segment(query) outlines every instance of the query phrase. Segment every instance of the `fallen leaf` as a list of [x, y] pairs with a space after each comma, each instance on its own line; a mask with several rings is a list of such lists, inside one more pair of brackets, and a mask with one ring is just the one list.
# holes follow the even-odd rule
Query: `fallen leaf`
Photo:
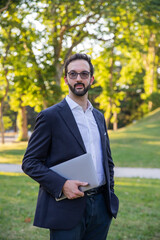
[[25, 221], [27, 223], [31, 222], [31, 218], [26, 218]]

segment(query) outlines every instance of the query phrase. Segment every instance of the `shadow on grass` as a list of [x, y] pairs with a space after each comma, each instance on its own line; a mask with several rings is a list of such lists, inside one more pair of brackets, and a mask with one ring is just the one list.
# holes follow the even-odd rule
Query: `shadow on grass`
[[17, 149], [13, 150], [12, 148], [12, 150], [8, 150], [0, 151], [1, 158], [2, 157], [8, 155], [8, 156], [11, 155], [11, 156], [15, 155], [22, 156], [25, 152], [25, 150]]

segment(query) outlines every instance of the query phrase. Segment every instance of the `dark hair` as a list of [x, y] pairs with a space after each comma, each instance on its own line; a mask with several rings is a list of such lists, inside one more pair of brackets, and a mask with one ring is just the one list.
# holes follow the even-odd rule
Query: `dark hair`
[[93, 72], [94, 72], [93, 66], [91, 62], [91, 58], [87, 55], [85, 54], [77, 53], [69, 57], [66, 61], [64, 66], [65, 70], [65, 76], [67, 76], [68, 69], [68, 65], [73, 61], [78, 60], [84, 60], [88, 62], [89, 63], [91, 76], [93, 76]]

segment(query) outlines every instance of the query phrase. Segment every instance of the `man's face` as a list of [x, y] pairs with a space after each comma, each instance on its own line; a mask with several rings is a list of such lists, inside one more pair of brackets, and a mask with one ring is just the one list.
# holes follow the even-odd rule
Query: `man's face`
[[[65, 81], [69, 88], [70, 93], [71, 93], [77, 96], [84, 96], [88, 91], [92, 83], [93, 83], [94, 77], [90, 75], [90, 67], [88, 62], [84, 60], [74, 60], [76, 61], [72, 61], [68, 66], [68, 71], [67, 76], [64, 77]], [[81, 75], [79, 74], [76, 77], [77, 73], [81, 73]]]

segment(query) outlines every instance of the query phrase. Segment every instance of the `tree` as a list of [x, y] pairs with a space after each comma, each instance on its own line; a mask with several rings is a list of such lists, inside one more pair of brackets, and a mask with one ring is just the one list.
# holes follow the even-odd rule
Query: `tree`
[[[19, 111], [18, 119], [21, 119], [20, 130], [21, 139], [27, 139], [27, 129], [26, 112], [25, 108], [28, 104], [33, 107], [38, 111], [55, 103], [61, 98], [60, 80], [62, 76], [64, 61], [71, 53], [75, 46], [77, 46], [89, 33], [88, 29], [84, 29], [88, 23], [93, 25], [94, 23], [98, 22], [101, 17], [104, 3], [104, 1], [100, 1], [94, 6], [89, 6], [94, 2], [84, 3], [78, 0], [73, 3], [66, 1], [40, 1], [42, 2], [36, 1], [22, 1], [19, 5], [11, 4], [9, 9], [1, 16], [1, 26], [4, 31], [8, 31], [9, 27], [11, 31], [13, 40], [9, 56], [12, 63], [13, 80], [12, 80], [10, 97], [12, 104], [12, 109]], [[43, 31], [37, 29], [33, 22], [38, 20], [39, 24], [43, 27]], [[5, 39], [2, 33], [2, 39], [3, 45]], [[67, 42], [71, 40], [70, 46]], [[36, 13], [36, 17], [32, 16]], [[23, 114], [20, 118], [20, 113]]]
[[113, 124], [113, 129], [117, 131], [117, 124], [118, 120], [117, 115], [120, 111], [120, 100], [122, 100], [124, 95], [123, 91], [119, 89], [119, 83], [118, 85], [119, 79], [119, 74], [120, 70], [115, 64], [115, 62], [116, 56], [113, 56], [113, 52], [109, 52], [108, 54], [107, 52], [95, 59], [94, 63], [96, 71], [95, 72], [95, 76], [96, 82], [95, 86], [101, 86], [102, 90], [101, 94], [97, 97], [95, 101], [99, 103], [99, 108], [103, 110], [107, 125], [108, 127], [110, 122]]
[[123, 29], [124, 32], [123, 25], [125, 29], [126, 23], [126, 16], [124, 16], [123, 5], [118, 1], [114, 1], [114, 3], [109, 2], [108, 6], [105, 10], [104, 19], [105, 17], [104, 31], [104, 35], [110, 40], [107, 42], [103, 42], [101, 46], [104, 50], [101, 52], [99, 57], [94, 61], [96, 68], [95, 74], [97, 82], [97, 85], [101, 85], [102, 89], [101, 95], [97, 97], [96, 102], [99, 102], [99, 106], [104, 112], [106, 120], [107, 126], [109, 126], [110, 121], [113, 125], [113, 129], [117, 131], [118, 123], [118, 114], [120, 111], [120, 102], [124, 96], [124, 91], [120, 87], [122, 84], [120, 76], [121, 66], [120, 62], [121, 58], [118, 51], [118, 47], [120, 46], [122, 41], [120, 35]]
[[[146, 73], [144, 77], [144, 94], [142, 95], [143, 99], [147, 99], [150, 96], [155, 92], [157, 92], [157, 86], [158, 84], [157, 79], [158, 81], [157, 71], [159, 64], [159, 53], [158, 55], [159, 47], [159, 43], [160, 39], [159, 30], [158, 31], [160, 20], [159, 22], [160, 5], [159, 1], [155, 0], [146, 0], [145, 5], [142, 1], [141, 3], [137, 2], [137, 6], [141, 8], [142, 14], [142, 18], [140, 19], [141, 35], [141, 43], [143, 46], [142, 56], [143, 60], [143, 64], [146, 71]], [[148, 101], [148, 107], [150, 111], [152, 108], [152, 101]]]
[[[124, 105], [124, 99], [134, 102], [134, 107], [130, 108], [131, 104], [128, 104], [128, 117], [126, 114], [126, 123], [141, 116], [141, 106], [143, 103], [141, 96], [145, 99], [152, 99], [147, 97], [157, 90], [158, 80], [157, 72], [159, 60], [159, 35], [158, 31], [159, 17], [159, 2], [149, 0], [144, 2], [140, 1], [128, 1], [124, 0], [120, 1], [109, 2], [105, 15], [106, 23], [106, 28], [105, 32], [106, 36], [112, 34], [112, 40], [107, 44], [105, 43], [101, 46], [105, 49], [96, 60], [97, 64], [100, 60], [97, 76], [97, 80], [102, 88], [102, 94], [96, 99], [100, 104], [100, 108], [104, 110], [107, 120], [107, 124], [110, 120], [114, 123], [116, 117], [122, 120], [121, 116], [117, 116], [117, 114]], [[117, 63], [119, 67], [119, 73], [116, 80], [114, 75], [118, 70], [118, 69], [115, 63]], [[118, 101], [115, 105], [114, 103], [116, 96]], [[114, 115], [113, 111], [115, 111], [115, 117], [111, 117]], [[133, 96], [134, 98], [129, 97], [129, 94]], [[135, 114], [138, 108], [139, 113]], [[103, 67], [103, 73], [101, 70]], [[117, 108], [114, 108], [116, 104]]]
[[[158, 0], [137, 1], [118, 0], [114, 1], [94, 0], [84, 1], [78, 0], [72, 1], [52, 0], [38, 0], [30, 1], [23, 0], [10, 1], [9, 5], [2, 13], [0, 17], [1, 23], [0, 31], [1, 57], [1, 88], [0, 92], [2, 103], [9, 92], [9, 99], [13, 110], [19, 112], [18, 117], [21, 128], [20, 134], [22, 139], [26, 139], [27, 129], [26, 106], [34, 107], [35, 111], [39, 111], [59, 101], [62, 97], [63, 91], [61, 81], [63, 74], [64, 63], [68, 56], [77, 50], [81, 43], [85, 44], [84, 50], [86, 53], [86, 40], [94, 44], [98, 42], [102, 50], [96, 58], [95, 63], [97, 69], [95, 73], [96, 79], [95, 89], [92, 88], [92, 100], [94, 101], [97, 96], [96, 103], [105, 114], [107, 124], [112, 123], [115, 130], [117, 127], [118, 121], [122, 119], [120, 111], [123, 107], [123, 113], [128, 112], [126, 123], [133, 120], [135, 113], [142, 103], [141, 95], [144, 99], [151, 101], [150, 95], [157, 91], [158, 82], [157, 71], [159, 60], [159, 38], [158, 29], [159, 19], [158, 15], [159, 11], [159, 4]], [[95, 57], [94, 45], [93, 49], [89, 49], [90, 53]], [[136, 99], [132, 103], [131, 93]], [[7, 80], [10, 87], [5, 94], [7, 88]], [[124, 104], [124, 100], [128, 100], [129, 104]], [[6, 50], [9, 43], [9, 51]], [[2, 7], [6, 6], [3, 1]], [[6, 61], [4, 57], [7, 52]]]
[[[5, 99], [8, 94], [9, 90], [9, 85], [13, 86], [14, 74], [14, 70], [15, 70], [17, 50], [18, 46], [17, 46], [19, 35], [20, 28], [21, 24], [20, 20], [17, 16], [18, 14], [15, 10], [17, 7], [16, 3], [13, 4], [13, 3], [9, 6], [8, 10], [2, 13], [1, 18], [0, 38], [1, 44], [1, 79], [2, 83], [1, 92], [2, 97], [1, 98], [1, 105], [0, 103], [1, 109], [1, 119], [2, 139], [3, 144], [4, 142], [4, 136], [3, 117], [3, 106]], [[14, 108], [13, 104], [11, 108]], [[19, 58], [18, 61], [20, 60]]]
[[9, 90], [9, 71], [10, 73], [9, 66], [8, 57], [10, 49], [12, 43], [11, 32], [11, 26], [7, 29], [8, 31], [1, 29], [2, 33], [3, 31], [3, 37], [1, 34], [0, 39], [4, 38], [3, 39], [3, 40], [5, 39], [6, 40], [3, 45], [3, 47], [0, 52], [1, 55], [0, 56], [1, 63], [0, 68], [0, 81], [1, 85], [0, 90], [0, 124], [2, 140], [2, 144], [4, 144], [4, 131], [3, 114], [3, 108], [4, 102]]
[[11, 2], [11, 0], [8, 0], [6, 4], [6, 1], [4, 0], [2, 0], [0, 4], [0, 13], [6, 10]]
[[[8, 10], [4, 12], [1, 16], [1, 29], [0, 33], [2, 48], [1, 55], [3, 71], [2, 74], [2, 78], [6, 80], [6, 86], [3, 98], [1, 98], [2, 103], [1, 106], [1, 123], [3, 124], [2, 119], [3, 109], [3, 104], [6, 96], [7, 96], [10, 83], [10, 99], [12, 103], [11, 107], [14, 111], [18, 111], [18, 119], [22, 119], [18, 121], [19, 125], [19, 140], [24, 140], [28, 139], [26, 108], [27, 104], [34, 105], [37, 103], [35, 98], [36, 94], [40, 89], [37, 90], [35, 86], [33, 85], [35, 76], [34, 72], [28, 64], [32, 65], [32, 61], [30, 64], [31, 55], [30, 57], [30, 52], [27, 47], [27, 43], [31, 47], [32, 41], [36, 39], [36, 33], [30, 28], [25, 26], [23, 22], [28, 14], [29, 10], [25, 11], [23, 10], [24, 6], [21, 1], [16, 1], [10, 5]], [[2, 134], [4, 135], [3, 125], [2, 126]], [[28, 94], [29, 87], [31, 91]], [[26, 40], [28, 36], [28, 42]], [[27, 98], [31, 96], [31, 99]], [[3, 143], [4, 141], [4, 136], [3, 137]], [[19, 2], [19, 6], [17, 3]]]
[[[61, 79], [63, 72], [64, 63], [69, 56], [77, 45], [81, 43], [85, 38], [91, 36], [95, 38], [98, 37], [90, 33], [89, 28], [95, 24], [97, 24], [97, 28], [100, 24], [99, 21], [103, 14], [103, 9], [106, 5], [105, 1], [101, 0], [96, 1], [96, 2], [92, 0], [88, 1], [82, 1], [76, 0], [72, 2], [59, 0], [51, 1], [45, 0], [47, 1], [43, 1], [44, 6], [42, 11], [38, 14], [37, 18], [41, 19], [41, 20], [45, 27], [45, 34], [44, 39], [46, 40], [43, 48], [42, 55], [40, 55], [39, 60], [42, 64], [46, 63], [46, 60], [50, 62], [52, 69], [52, 76], [56, 84], [60, 86]], [[46, 49], [52, 49], [49, 51]], [[41, 60], [45, 58], [45, 61]]]

